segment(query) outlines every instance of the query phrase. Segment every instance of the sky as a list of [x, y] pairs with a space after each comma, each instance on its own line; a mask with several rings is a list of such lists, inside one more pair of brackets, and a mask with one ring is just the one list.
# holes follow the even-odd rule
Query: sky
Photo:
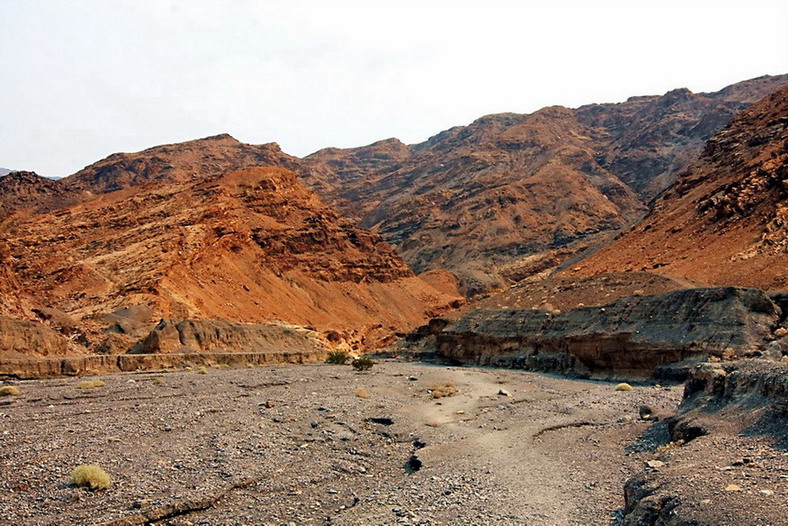
[[767, 74], [788, 73], [788, 1], [711, 2], [666, 0], [651, 2], [438, 1], [118, 0], [0, 0], [0, 167], [30, 170], [49, 176], [66, 176], [114, 152], [133, 152], [157, 145], [227, 133], [246, 143], [278, 142], [286, 153], [303, 156], [327, 146], [354, 147], [393, 137], [414, 144], [453, 126], [467, 124], [485, 114], [504, 112], [528, 113], [549, 105], [577, 106], [597, 102], [621, 102], [634, 95], [660, 94], [681, 86], [696, 92], [714, 91], [735, 82]]

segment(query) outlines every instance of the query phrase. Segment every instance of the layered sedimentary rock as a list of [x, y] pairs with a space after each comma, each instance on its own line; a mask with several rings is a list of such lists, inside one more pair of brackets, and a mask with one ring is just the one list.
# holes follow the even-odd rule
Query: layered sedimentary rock
[[319, 353], [327, 351], [326, 342], [313, 330], [309, 330], [302, 327], [280, 323], [251, 324], [214, 320], [186, 320], [169, 319], [160, 321], [146, 338], [133, 350], [137, 353], [236, 352], [245, 352], [250, 353], [296, 351]]
[[672, 183], [676, 177], [701, 152], [707, 139], [724, 127], [735, 114], [788, 82], [788, 76], [759, 78], [739, 83], [715, 93], [696, 94], [682, 88], [660, 96], [634, 97], [621, 104], [595, 104], [575, 109], [549, 107], [529, 115], [507, 113], [482, 117], [471, 124], [446, 130], [420, 144], [407, 146], [395, 140], [382, 141], [366, 147], [344, 150], [326, 149], [304, 158], [310, 169], [302, 173], [305, 181], [346, 216], [358, 218], [361, 225], [375, 230], [396, 246], [416, 272], [445, 267], [459, 275], [465, 292], [475, 293], [551, 268], [589, 246], [602, 243], [641, 217], [650, 201]]
[[34, 321], [16, 319], [0, 316], [0, 356], [8, 358], [33, 357], [41, 358], [45, 357], [64, 356], [74, 351], [69, 340], [62, 335], [42, 324]]
[[561, 313], [544, 310], [518, 310], [474, 311], [444, 329], [437, 336], [437, 349], [442, 355], [466, 363], [500, 365], [575, 374], [629, 377], [648, 377], [660, 366], [694, 358], [731, 358], [750, 355], [765, 347], [779, 323], [782, 311], [766, 294], [759, 290], [728, 287], [722, 288], [680, 290], [657, 295], [625, 297], [603, 306], [577, 308]]
[[[104, 317], [124, 309], [142, 308], [156, 318], [221, 319], [252, 324], [276, 320], [333, 332], [335, 339], [357, 348], [379, 345], [398, 331], [415, 326], [461, 299], [437, 290], [415, 276], [390, 246], [377, 235], [353, 226], [321, 203], [316, 195], [302, 187], [294, 172], [278, 167], [249, 169], [164, 184], [154, 183], [101, 194], [77, 205], [38, 215], [12, 214], [0, 222], [0, 234], [5, 240], [3, 269], [17, 281], [17, 287], [41, 304], [55, 308], [81, 322], [88, 332], [87, 347], [102, 352], [121, 352], [132, 343], [104, 330], [115, 322]], [[102, 347], [104, 337], [116, 340]]]
[[730, 125], [709, 141], [702, 155], [655, 204], [653, 210], [643, 221], [612, 244], [579, 264], [570, 271], [573, 276], [619, 271], [652, 271], [709, 285], [731, 284], [769, 289], [788, 289], [788, 88], [784, 88], [763, 99], [734, 119]]

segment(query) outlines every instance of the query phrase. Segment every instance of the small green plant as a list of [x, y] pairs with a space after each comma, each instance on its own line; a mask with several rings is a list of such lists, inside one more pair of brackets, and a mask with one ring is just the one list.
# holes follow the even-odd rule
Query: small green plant
[[623, 391], [627, 392], [629, 391], [633, 391], [633, 388], [630, 384], [626, 383], [620, 383], [615, 387], [615, 391]]
[[0, 388], [0, 396], [18, 396], [22, 393], [18, 387], [11, 385], [6, 385], [1, 387]]
[[102, 387], [106, 385], [104, 381], [100, 380], [83, 380], [78, 383], [77, 387], [80, 389], [90, 389]]
[[79, 487], [87, 487], [93, 490], [109, 488], [111, 484], [111, 480], [108, 474], [99, 466], [91, 464], [84, 464], [75, 468], [71, 475], [71, 479], [73, 484]]
[[365, 357], [361, 357], [353, 360], [351, 364], [354, 369], [358, 371], [365, 371], [370, 369], [374, 366], [374, 362], [369, 358]]
[[326, 363], [331, 364], [344, 364], [346, 363], [351, 359], [348, 353], [344, 351], [333, 351], [328, 354], [327, 360], [326, 358]]
[[436, 384], [432, 385], [429, 389], [434, 399], [453, 396], [457, 394], [458, 390], [454, 382], [447, 382], [443, 384]]

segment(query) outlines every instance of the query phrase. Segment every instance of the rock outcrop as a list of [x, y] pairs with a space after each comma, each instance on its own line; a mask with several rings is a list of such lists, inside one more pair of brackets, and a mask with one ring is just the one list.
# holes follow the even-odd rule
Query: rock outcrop
[[684, 397], [677, 415], [652, 426], [666, 429], [662, 452], [657, 452], [659, 460], [650, 467], [631, 478], [625, 486], [625, 507], [621, 524], [629, 526], [685, 526], [703, 524], [778, 524], [784, 521], [785, 510], [781, 487], [785, 484], [779, 473], [785, 469], [784, 452], [788, 447], [788, 364], [762, 360], [744, 360], [740, 362], [698, 365], [691, 371], [685, 389]]
[[[350, 347], [363, 348], [384, 344], [395, 332], [408, 329], [449, 308], [461, 297], [440, 292], [418, 278], [379, 236], [349, 224], [302, 186], [295, 173], [280, 167], [248, 169], [176, 182], [154, 183], [101, 194], [85, 202], [49, 213], [10, 215], [0, 222], [0, 232], [6, 243], [2, 268], [18, 282], [18, 288], [48, 307], [54, 308], [83, 322], [90, 350], [113, 353], [130, 342], [106, 333], [105, 316], [120, 309], [143, 308], [159, 318], [223, 319], [237, 322], [258, 323], [276, 320], [333, 332]], [[101, 347], [106, 335], [114, 340]]]
[[211, 353], [244, 352], [249, 353], [297, 351], [319, 353], [327, 353], [328, 349], [325, 341], [314, 331], [298, 326], [279, 323], [249, 324], [217, 320], [184, 320], [162, 319], [150, 334], [137, 345], [133, 352], [150, 354], [163, 353]]
[[62, 356], [75, 352], [70, 341], [59, 333], [38, 322], [25, 320], [21, 320], [0, 316], [0, 356], [7, 358], [34, 357], [38, 358]]
[[652, 271], [709, 285], [729, 284], [767, 289], [788, 289], [788, 88], [784, 88], [765, 98], [735, 118], [728, 127], [709, 141], [702, 155], [655, 204], [653, 210], [642, 222], [610, 245], [569, 270], [571, 276], [584, 276], [604, 272], [627, 271]]
[[603, 306], [576, 308], [559, 314], [546, 310], [518, 310], [474, 311], [444, 329], [437, 336], [437, 351], [446, 357], [466, 363], [496, 365], [579, 375], [642, 378], [650, 377], [658, 367], [693, 359], [728, 358], [756, 355], [770, 339], [780, 320], [781, 310], [766, 294], [759, 290], [728, 287], [724, 288], [678, 290], [658, 295], [625, 297]]
[[464, 291], [472, 295], [557, 265], [588, 247], [606, 242], [616, 233], [629, 227], [644, 214], [650, 201], [672, 183], [676, 177], [702, 150], [707, 139], [724, 127], [733, 116], [757, 100], [788, 83], [788, 76], [754, 78], [713, 93], [695, 94], [683, 88], [660, 96], [634, 97], [621, 104], [593, 104], [575, 110], [552, 106], [529, 115], [503, 114], [484, 116], [471, 124], [447, 130], [418, 145], [406, 146], [393, 139], [350, 150], [326, 149], [304, 158], [310, 169], [304, 180], [347, 217], [358, 217], [361, 225], [376, 231], [399, 248], [407, 263], [417, 272], [446, 267], [460, 277]]

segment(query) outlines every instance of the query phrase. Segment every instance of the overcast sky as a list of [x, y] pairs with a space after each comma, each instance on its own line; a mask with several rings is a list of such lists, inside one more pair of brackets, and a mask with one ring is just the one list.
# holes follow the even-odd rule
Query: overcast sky
[[247, 143], [278, 142], [286, 152], [301, 156], [327, 146], [352, 147], [394, 136], [413, 144], [452, 126], [468, 123], [485, 114], [509, 111], [527, 113], [548, 105], [578, 106], [586, 103], [622, 101], [633, 95], [660, 94], [677, 87], [710, 92], [746, 78], [788, 72], [788, 1], [645, 2], [536, 2], [322, 1], [72, 0], [66, 1], [0, 0], [0, 166], [63, 176], [117, 151], [136, 151], [159, 144], [177, 142], [225, 132]]

